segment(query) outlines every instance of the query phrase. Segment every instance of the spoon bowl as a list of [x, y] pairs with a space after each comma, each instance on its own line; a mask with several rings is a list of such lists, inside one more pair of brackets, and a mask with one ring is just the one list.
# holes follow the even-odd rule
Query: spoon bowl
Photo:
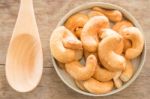
[[[13, 88], [18, 90], [19, 91], [24, 91], [32, 89], [36, 86], [37, 81], [39, 81], [39, 76], [41, 76], [41, 73], [39, 73], [42, 68], [42, 61], [40, 61], [41, 59], [42, 54], [40, 52], [40, 47], [38, 43], [37, 43], [35, 38], [34, 38], [30, 35], [26, 34], [22, 34], [14, 38], [10, 45], [8, 52], [8, 55], [7, 60], [10, 61], [6, 63], [7, 67], [6, 66], [7, 73], [6, 73], [10, 84]], [[38, 68], [39, 66], [40, 68], [40, 69]]]

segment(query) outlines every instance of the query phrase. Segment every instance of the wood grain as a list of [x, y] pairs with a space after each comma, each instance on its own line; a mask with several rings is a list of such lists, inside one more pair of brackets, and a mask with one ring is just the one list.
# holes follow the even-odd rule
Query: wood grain
[[126, 89], [114, 95], [106, 97], [103, 97], [100, 99], [148, 99], [150, 96], [149, 91], [150, 93], [150, 65], [149, 67], [150, 61], [149, 62], [150, 56], [150, 28], [150, 19], [149, 21], [150, 15], [150, 0], [34, 0], [34, 6], [36, 18], [38, 26], [43, 49], [44, 57], [44, 69], [42, 79], [40, 83], [36, 89], [31, 92], [27, 93], [19, 93], [13, 90], [8, 84], [6, 80], [5, 71], [5, 66], [6, 54], [9, 43], [13, 30], [17, 16], [19, 8], [19, 0], [0, 0], [0, 65], [0, 99], [61, 99], [59, 98], [66, 99], [88, 99], [95, 98], [93, 99], [98, 99], [101, 97], [90, 97], [78, 94], [67, 87], [59, 78], [56, 73], [54, 69], [50, 58], [49, 45], [49, 39], [52, 31], [56, 26], [58, 22], [68, 11], [77, 6], [83, 4], [87, 2], [100, 1], [104, 1], [110, 3], [116, 4], [124, 8], [133, 14], [142, 26], [147, 45], [147, 52], [146, 61], [142, 71], [140, 75], [133, 84], [132, 84]]
[[[89, 99], [92, 97], [84, 96], [75, 92], [70, 89], [60, 80], [55, 71], [54, 68], [44, 68], [43, 76], [41, 81], [37, 88], [31, 92], [27, 93], [19, 93], [13, 90], [8, 84], [5, 77], [4, 65], [1, 65], [0, 68], [0, 99], [62, 99]], [[140, 76], [136, 79], [137, 80], [126, 89], [114, 95], [106, 97], [100, 98], [103, 99], [134, 99], [136, 96], [136, 99], [148, 99], [148, 97], [150, 97], [149, 91], [150, 93], [150, 85], [149, 87], [150, 76], [145, 75], [143, 72], [142, 72]], [[95, 97], [94, 99], [99, 99], [99, 97]], [[150, 69], [149, 67], [148, 69]]]

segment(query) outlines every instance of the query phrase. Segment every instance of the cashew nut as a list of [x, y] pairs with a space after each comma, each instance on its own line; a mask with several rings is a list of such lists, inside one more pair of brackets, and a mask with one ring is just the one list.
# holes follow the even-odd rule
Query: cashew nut
[[133, 27], [133, 25], [130, 21], [124, 20], [121, 21], [116, 23], [112, 28], [114, 30], [119, 33], [121, 33], [121, 31], [125, 28], [129, 27]]
[[123, 84], [123, 82], [119, 79], [121, 78], [119, 78], [122, 72], [123, 71], [120, 71], [116, 72], [114, 77], [113, 78], [114, 84], [116, 88], [120, 88]]
[[76, 83], [77, 87], [84, 91], [86, 91], [85, 87], [83, 85], [83, 81], [79, 81], [75, 80], [75, 85]]
[[95, 16], [91, 18], [90, 18], [88, 22], [84, 25], [81, 35], [81, 39], [83, 46], [84, 49], [89, 52], [95, 52], [97, 51], [98, 41], [99, 43], [98, 33], [101, 32], [102, 29], [109, 27], [109, 23], [108, 19], [104, 16]]
[[78, 33], [77, 35], [76, 32], [75, 32], [77, 28], [82, 28], [88, 20], [88, 16], [86, 14], [80, 13], [76, 13], [78, 14], [75, 14], [68, 18], [69, 19], [65, 22], [64, 26], [70, 30], [71, 32], [76, 33], [74, 34], [78, 37], [80, 37]]
[[104, 68], [102, 68], [99, 64], [96, 69], [94, 76], [93, 74], [93, 78], [94, 78], [99, 81], [110, 81], [114, 76], [114, 72], [111, 72]]
[[75, 61], [68, 63], [65, 64], [66, 71], [75, 79], [78, 80], [86, 80], [90, 78], [95, 72], [95, 71], [97, 64], [97, 60], [95, 56], [93, 55], [89, 55], [86, 61], [86, 66], [81, 65], [79, 61]]
[[[111, 28], [114, 30], [118, 32], [118, 33], [122, 33], [120, 32], [125, 28], [129, 27], [133, 27], [133, 25], [130, 21], [124, 20], [119, 22], [118, 22]], [[130, 48], [132, 45], [130, 41], [131, 40], [128, 40], [124, 39], [124, 51], [125, 53], [126, 49]]]
[[84, 28], [78, 27], [80, 28], [76, 28], [75, 33], [75, 34], [79, 39], [82, 32], [82, 29]]
[[123, 40], [124, 44], [123, 52], [126, 52], [127, 49], [132, 47], [132, 42], [129, 40], [125, 39]]
[[79, 40], [74, 36], [72, 36], [72, 34], [65, 32], [63, 36], [63, 41], [62, 39], [64, 47], [69, 49], [78, 50], [82, 50], [82, 44], [80, 40]]
[[[108, 36], [114, 35], [118, 35], [118, 33], [111, 29], [103, 29], [102, 31], [102, 35], [99, 37], [103, 39]], [[118, 44], [120, 45], [116, 46], [115, 52], [119, 54], [121, 54], [123, 51], [124, 46], [123, 41], [123, 40]]]
[[103, 16], [105, 15], [98, 11], [93, 11], [95, 10], [91, 11], [88, 13], [88, 17], [90, 18], [96, 16]]
[[119, 78], [117, 79], [113, 79], [115, 87], [118, 88], [122, 87], [123, 83]]
[[118, 10], [109, 10], [103, 9], [99, 7], [93, 7], [93, 10], [98, 11], [102, 13], [108, 17], [111, 21], [116, 22], [121, 21], [123, 16], [122, 17], [122, 13]]
[[134, 73], [133, 68], [133, 67], [132, 63], [128, 60], [126, 64], [126, 68], [125, 69], [122, 73], [120, 77], [121, 80], [125, 82], [127, 82], [129, 79], [130, 81], [130, 79], [133, 75], [133, 71]]
[[125, 39], [131, 40], [132, 44], [131, 48], [128, 48], [125, 52], [125, 57], [128, 59], [133, 59], [140, 55], [143, 49], [144, 44], [144, 40], [143, 36], [141, 32], [138, 28], [134, 27], [127, 27], [129, 28], [124, 28], [121, 33]]
[[63, 37], [65, 33], [66, 35], [66, 33], [70, 35], [71, 36], [73, 37], [70, 37], [76, 41], [77, 41], [77, 38], [67, 29], [63, 26], [59, 26], [61, 27], [57, 27], [53, 32], [50, 39], [50, 47], [52, 55], [56, 58], [55, 59], [59, 61], [59, 62], [66, 63], [76, 60], [79, 60], [82, 56], [82, 52], [83, 54], [82, 50], [74, 50], [65, 48], [63, 44]]
[[116, 46], [118, 46], [122, 40], [122, 37], [118, 34], [113, 34], [115, 35], [108, 36], [101, 40], [101, 41], [98, 46], [98, 55], [101, 62], [104, 66], [106, 68], [111, 71], [117, 71], [124, 70], [125, 68], [125, 59], [124, 57], [120, 55], [115, 52], [116, 48]]
[[95, 78], [91, 78], [85, 81], [83, 81], [83, 85], [87, 91], [88, 91], [95, 94], [102, 94], [110, 92], [113, 88], [113, 86], [114, 86], [112, 81], [102, 82], [100, 82], [94, 79]]
[[92, 54], [95, 55], [95, 56], [98, 60], [98, 57], [97, 52], [93, 52], [93, 53], [86, 51], [83, 52], [84, 56], [85, 60], [86, 60], [88, 56]]

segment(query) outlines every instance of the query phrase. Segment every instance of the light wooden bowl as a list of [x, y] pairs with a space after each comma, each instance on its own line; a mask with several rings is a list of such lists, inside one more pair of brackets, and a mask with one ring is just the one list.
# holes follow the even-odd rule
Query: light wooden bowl
[[[114, 94], [128, 87], [138, 76], [141, 71], [144, 64], [146, 53], [146, 45], [144, 45], [144, 48], [142, 54], [131, 62], [134, 64], [135, 68], [135, 72], [132, 78], [120, 88], [119, 89], [115, 89], [108, 93], [104, 94], [94, 94], [86, 92], [83, 91], [78, 88], [75, 84], [73, 80], [69, 75], [68, 73], [67, 73], [63, 70], [59, 68], [54, 57], [52, 57], [52, 61], [55, 69], [58, 75], [63, 82], [69, 87], [75, 91], [84, 95], [93, 96], [106, 96]], [[85, 10], [92, 7], [97, 6], [104, 8], [111, 9], [117, 9], [122, 12], [124, 16], [132, 22], [135, 26], [139, 28], [142, 32], [143, 34], [143, 31], [140, 25], [137, 21], [129, 12], [122, 8], [118, 6], [112, 4], [100, 2], [94, 2], [90, 3], [84, 4], [73, 9], [64, 16], [59, 22], [57, 26], [59, 26], [63, 25], [66, 20], [72, 15], [82, 10]]]

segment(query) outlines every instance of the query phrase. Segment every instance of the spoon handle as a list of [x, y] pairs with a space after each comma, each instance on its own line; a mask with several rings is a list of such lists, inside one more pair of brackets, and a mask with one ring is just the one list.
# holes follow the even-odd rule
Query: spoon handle
[[38, 33], [37, 25], [36, 23], [33, 7], [33, 1], [31, 0], [21, 0], [20, 10], [19, 11], [18, 16], [14, 30], [13, 36], [14, 34], [15, 36], [21, 34], [25, 34], [23, 33], [29, 34], [33, 36], [39, 36]]
[[28, 8], [31, 7], [33, 7], [33, 0], [21, 0], [21, 6], [23, 7], [24, 6]]

